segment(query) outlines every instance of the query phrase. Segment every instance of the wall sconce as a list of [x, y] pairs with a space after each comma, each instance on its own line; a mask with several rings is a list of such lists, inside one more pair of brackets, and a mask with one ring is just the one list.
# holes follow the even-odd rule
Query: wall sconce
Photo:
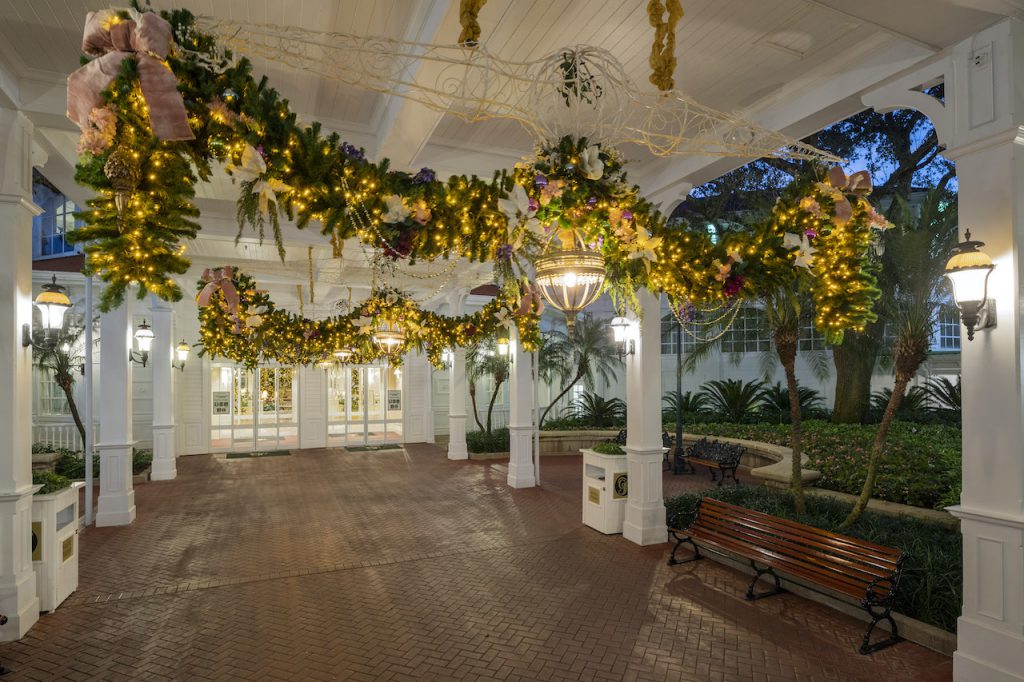
[[451, 349], [447, 348], [442, 351], [441, 357], [441, 361], [444, 369], [451, 369], [453, 365], [454, 361], [454, 353]]
[[135, 350], [129, 349], [129, 362], [136, 362], [145, 367], [147, 364], [152, 343], [155, 337], [149, 325], [143, 320], [136, 330], [134, 337], [139, 349], [137, 359]]
[[977, 248], [984, 246], [984, 242], [971, 240], [971, 232], [967, 229], [964, 234], [965, 240], [957, 245], [955, 254], [946, 262], [945, 274], [952, 286], [954, 301], [961, 314], [961, 319], [967, 330], [968, 340], [973, 340], [975, 330], [996, 327], [996, 314], [995, 301], [987, 296], [987, 280], [995, 266], [990, 257]]
[[24, 348], [30, 346], [43, 350], [53, 350], [56, 346], [59, 334], [63, 326], [65, 313], [71, 308], [72, 304], [65, 292], [66, 288], [56, 283], [55, 274], [51, 283], [44, 284], [41, 291], [34, 301], [34, 305], [40, 310], [42, 326], [44, 333], [44, 345], [38, 345], [34, 343], [30, 324], [22, 324], [22, 344]]
[[505, 337], [502, 337], [497, 340], [497, 351], [498, 355], [503, 356], [507, 356], [509, 353], [509, 339]]
[[183, 371], [190, 351], [190, 347], [183, 338], [175, 349], [175, 355], [178, 363], [172, 362], [172, 368]]
[[633, 323], [625, 317], [618, 316], [613, 318], [610, 324], [613, 332], [613, 337], [620, 360], [625, 356], [635, 354], [635, 340], [633, 337]]

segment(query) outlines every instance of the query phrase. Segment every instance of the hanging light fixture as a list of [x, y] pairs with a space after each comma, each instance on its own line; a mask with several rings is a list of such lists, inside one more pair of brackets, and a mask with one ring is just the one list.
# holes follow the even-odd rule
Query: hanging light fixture
[[404, 331], [397, 322], [381, 321], [377, 326], [373, 335], [374, 342], [383, 353], [389, 356], [395, 353], [405, 342], [406, 337]]
[[354, 355], [355, 351], [353, 347], [349, 346], [343, 346], [333, 350], [333, 356], [337, 359], [340, 364], [346, 364]]
[[[66, 288], [56, 283], [56, 276], [53, 275], [51, 283], [44, 284], [41, 291], [35, 299], [34, 304], [40, 311], [42, 327], [44, 334], [45, 344], [39, 348], [52, 349], [56, 347], [59, 334], [63, 326], [65, 314], [73, 305], [65, 292]], [[22, 345], [26, 347], [35, 345], [32, 340], [31, 327], [28, 323], [22, 326]]]
[[573, 330], [576, 316], [600, 296], [605, 279], [605, 262], [603, 254], [585, 245], [574, 232], [572, 239], [563, 240], [561, 249], [549, 251], [537, 259], [535, 280], [547, 302], [565, 314], [569, 334]]
[[951, 282], [955, 304], [960, 311], [962, 320], [967, 330], [968, 340], [973, 340], [975, 331], [996, 326], [996, 316], [995, 301], [988, 296], [987, 289], [988, 278], [995, 266], [990, 257], [979, 249], [985, 242], [971, 240], [971, 232], [967, 229], [964, 234], [965, 240], [957, 245], [955, 253], [947, 262], [945, 269], [945, 275]]

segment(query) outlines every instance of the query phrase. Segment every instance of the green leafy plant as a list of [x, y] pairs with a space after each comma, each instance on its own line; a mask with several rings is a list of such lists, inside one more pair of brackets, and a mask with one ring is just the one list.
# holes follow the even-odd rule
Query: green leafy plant
[[620, 424], [625, 420], [626, 407], [625, 402], [618, 398], [607, 399], [590, 392], [586, 392], [581, 395], [564, 411], [564, 415], [596, 428], [602, 428]]
[[747, 382], [735, 379], [711, 380], [702, 386], [699, 392], [706, 400], [710, 410], [725, 419], [737, 422], [748, 421], [754, 418], [760, 409], [762, 402], [761, 394], [764, 384], [760, 381], [755, 380]]
[[708, 400], [705, 394], [686, 391], [680, 396], [679, 392], [672, 390], [662, 396], [663, 407], [663, 421], [674, 423], [679, 411], [683, 414], [683, 423], [698, 420], [707, 415], [708, 409]]
[[[58, 474], [73, 479], [85, 479], [85, 466], [84, 453], [80, 451], [74, 451], [66, 449], [59, 449], [60, 455], [54, 465], [54, 471]], [[93, 455], [93, 473], [94, 477], [98, 477], [100, 473], [100, 459], [99, 455]]]
[[[878, 473], [873, 495], [877, 499], [928, 508], [938, 508], [958, 503], [961, 486], [961, 431], [953, 426], [938, 424], [920, 424], [898, 421], [892, 425], [886, 449], [878, 464]], [[859, 492], [866, 473], [867, 460], [877, 429], [875, 425], [847, 424], [833, 424], [823, 421], [811, 420], [804, 423], [804, 452], [809, 460], [809, 468], [821, 471], [822, 477], [815, 483], [819, 487], [855, 495]], [[787, 446], [790, 426], [784, 424], [768, 424], [707, 423], [690, 426], [688, 432], [700, 435], [732, 437]]]
[[[760, 410], [765, 419], [769, 419], [773, 421], [785, 422], [790, 419], [790, 413], [789, 390], [780, 382], [764, 386], [760, 394], [761, 404]], [[797, 391], [800, 413], [805, 417], [823, 409], [824, 401], [820, 393], [815, 389], [805, 386], [800, 386]]]
[[550, 342], [547, 350], [560, 358], [561, 362], [556, 370], [562, 385], [559, 393], [551, 402], [541, 415], [540, 424], [543, 425], [549, 413], [574, 386], [582, 382], [587, 389], [592, 391], [598, 378], [602, 379], [606, 385], [612, 382], [622, 364], [608, 329], [608, 320], [584, 313], [568, 333], [550, 332]]
[[133, 467], [133, 474], [136, 475], [140, 474], [150, 468], [152, 464], [153, 454], [151, 449], [133, 449], [133, 457], [132, 461]]
[[609, 455], [624, 455], [625, 453], [622, 447], [615, 443], [604, 442], [606, 443], [600, 443], [591, 448], [597, 453]]
[[510, 451], [510, 437], [508, 428], [497, 428], [490, 432], [482, 431], [474, 431], [466, 434], [467, 448], [469, 452], [476, 453], [483, 453], [506, 452]]
[[45, 495], [57, 492], [71, 486], [71, 480], [64, 476], [54, 473], [46, 471], [37, 471], [33, 473], [33, 484], [42, 484], [43, 487], [38, 490], [35, 494], [40, 495]]
[[941, 412], [949, 413], [958, 417], [962, 411], [962, 395], [961, 378], [958, 374], [955, 384], [948, 377], [934, 377], [928, 380], [922, 388], [927, 397], [930, 409]]
[[[894, 517], [868, 511], [853, 525], [843, 532], [854, 537], [902, 550], [908, 554], [897, 595], [896, 611], [954, 633], [962, 602], [962, 536], [956, 528], [908, 517]], [[680, 495], [666, 500], [667, 519], [670, 526], [678, 528], [688, 526], [700, 497], [711, 497], [759, 511], [836, 532], [848, 511], [848, 505], [840, 501], [814, 496], [807, 496], [805, 514], [796, 514], [792, 494], [765, 488], [741, 486], [730, 488], [718, 488]]]

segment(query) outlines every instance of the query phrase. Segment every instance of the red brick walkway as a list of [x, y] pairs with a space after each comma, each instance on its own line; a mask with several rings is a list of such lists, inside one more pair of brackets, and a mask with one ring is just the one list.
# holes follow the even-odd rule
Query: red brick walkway
[[[427, 679], [574, 680], [943, 680], [951, 677], [950, 659], [908, 642], [866, 658], [855, 652], [864, 623], [790, 594], [749, 604], [741, 598], [747, 581], [739, 573], [710, 561], [666, 567], [667, 545], [640, 548], [617, 536], [602, 535], [580, 524], [580, 458], [544, 458], [541, 489], [508, 490], [503, 462], [448, 462], [439, 449], [422, 445], [403, 452], [345, 453], [336, 450], [302, 451], [288, 457], [230, 460], [205, 456], [180, 458], [178, 480], [137, 487], [138, 521], [128, 528], [89, 528], [81, 537], [81, 587], [56, 613], [45, 615], [23, 641], [0, 646], [0, 661], [15, 670], [6, 680], [96, 679], [423, 680]], [[667, 488], [695, 485], [692, 477], [668, 477]]]

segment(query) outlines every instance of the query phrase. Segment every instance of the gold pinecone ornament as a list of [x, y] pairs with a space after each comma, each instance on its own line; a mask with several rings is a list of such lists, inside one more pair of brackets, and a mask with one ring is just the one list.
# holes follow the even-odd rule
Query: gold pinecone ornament
[[133, 193], [141, 182], [142, 172], [140, 164], [134, 153], [124, 146], [118, 146], [110, 155], [104, 165], [104, 173], [110, 181], [114, 191], [114, 199], [118, 214], [119, 227], [123, 230], [125, 213]]

